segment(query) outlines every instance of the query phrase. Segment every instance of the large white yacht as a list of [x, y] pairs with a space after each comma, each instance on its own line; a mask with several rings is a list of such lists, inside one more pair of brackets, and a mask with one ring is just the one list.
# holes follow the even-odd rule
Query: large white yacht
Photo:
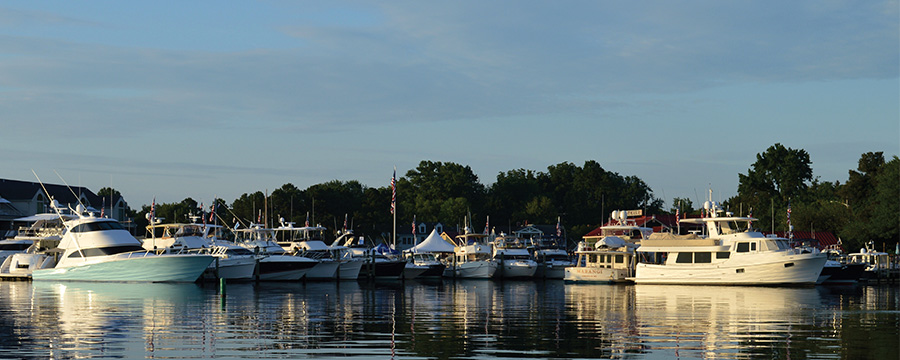
[[640, 227], [627, 219], [625, 211], [613, 211], [612, 216], [614, 224], [601, 227], [599, 236], [585, 236], [575, 252], [577, 258], [574, 266], [566, 268], [564, 280], [568, 282], [600, 282], [609, 283], [624, 282], [634, 275], [635, 257], [635, 250], [652, 232], [653, 228]]
[[701, 218], [684, 219], [680, 222], [705, 225], [705, 234], [678, 235], [655, 233], [648, 239], [643, 240], [637, 250], [639, 257], [635, 270], [634, 282], [640, 284], [722, 284], [745, 285], [788, 285], [815, 284], [826, 261], [826, 254], [819, 252], [806, 252], [791, 248], [788, 239], [765, 236], [752, 228], [752, 222], [758, 220], [750, 217], [735, 217], [729, 213], [719, 216], [722, 211], [715, 202], [707, 201], [704, 206], [710, 216]]
[[454, 257], [450, 265], [445, 269], [445, 276], [461, 278], [488, 279], [494, 276], [498, 268], [498, 263], [493, 260], [491, 245], [486, 242], [487, 235], [470, 233], [467, 228], [466, 233], [455, 237], [454, 241], [455, 245]]
[[214, 260], [213, 256], [194, 254], [158, 254], [143, 248], [140, 241], [135, 238], [117, 221], [113, 219], [95, 217], [93, 213], [86, 213], [84, 207], [79, 205], [75, 212], [78, 218], [65, 221], [66, 230], [57, 248], [46, 251], [48, 256], [38, 269], [32, 271], [32, 280], [56, 280], [162, 282], [194, 282]]

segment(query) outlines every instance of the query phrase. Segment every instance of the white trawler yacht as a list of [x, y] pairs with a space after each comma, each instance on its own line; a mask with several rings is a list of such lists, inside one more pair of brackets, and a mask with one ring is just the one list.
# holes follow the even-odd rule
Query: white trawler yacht
[[[192, 282], [197, 280], [203, 272], [214, 260], [213, 256], [194, 254], [159, 254], [142, 248], [140, 241], [135, 238], [117, 221], [113, 219], [95, 217], [93, 213], [87, 213], [81, 204], [74, 213], [79, 217], [64, 222], [66, 230], [57, 248], [46, 251], [48, 255], [41, 267], [32, 271], [32, 280], [124, 281], [149, 282]], [[54, 208], [59, 208], [59, 204], [54, 204]]]
[[637, 250], [640, 257], [635, 270], [634, 282], [640, 284], [721, 284], [744, 285], [788, 285], [815, 284], [826, 261], [826, 255], [819, 252], [811, 253], [791, 248], [788, 240], [783, 238], [767, 237], [752, 228], [751, 223], [757, 219], [749, 217], [735, 217], [729, 213], [719, 216], [722, 211], [715, 202], [707, 201], [703, 206], [709, 212], [709, 217], [680, 220], [682, 223], [703, 224], [706, 229], [706, 236], [692, 235], [653, 234], [649, 239], [643, 240]]
[[455, 241], [455, 254], [451, 265], [446, 268], [445, 275], [452, 277], [486, 279], [493, 277], [498, 268], [498, 263], [492, 259], [492, 253], [490, 244], [486, 243], [484, 239], [489, 235], [468, 233], [468, 226], [465, 234], [456, 236]]
[[577, 258], [575, 266], [566, 268], [564, 280], [568, 282], [623, 282], [634, 275], [635, 257], [635, 248], [652, 233], [653, 228], [639, 227], [627, 219], [625, 211], [613, 211], [612, 218], [617, 224], [600, 227], [600, 236], [585, 236], [585, 240], [581, 242], [575, 252]]

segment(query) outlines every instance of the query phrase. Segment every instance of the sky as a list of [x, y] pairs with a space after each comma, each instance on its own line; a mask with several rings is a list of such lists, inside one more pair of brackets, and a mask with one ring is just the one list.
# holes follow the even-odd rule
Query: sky
[[369, 187], [388, 187], [394, 166], [399, 178], [425, 160], [469, 165], [485, 186], [493, 183], [499, 173], [517, 169], [547, 171], [547, 166], [595, 160], [608, 171], [643, 179], [668, 209], [675, 196], [701, 204], [710, 188], [719, 202], [737, 194], [738, 174], [747, 173], [759, 154], [776, 143], [809, 152], [814, 175], [821, 181], [845, 181], [863, 153], [883, 151], [887, 161], [900, 152], [900, 1], [448, 1], [142, 1], [6, 1], [0, 4], [0, 178], [53, 183], [119, 189], [132, 208], [190, 198], [209, 204], [215, 196], [230, 202], [248, 192], [271, 191], [290, 183], [301, 189], [333, 180], [356, 180]]

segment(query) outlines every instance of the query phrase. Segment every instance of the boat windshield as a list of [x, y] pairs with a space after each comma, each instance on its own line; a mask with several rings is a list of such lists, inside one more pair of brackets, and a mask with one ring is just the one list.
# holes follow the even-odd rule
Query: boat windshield
[[125, 230], [123, 226], [117, 222], [109, 221], [101, 221], [99, 222], [93, 222], [80, 224], [73, 227], [71, 231], [74, 233], [79, 233], [96, 231], [115, 230]]

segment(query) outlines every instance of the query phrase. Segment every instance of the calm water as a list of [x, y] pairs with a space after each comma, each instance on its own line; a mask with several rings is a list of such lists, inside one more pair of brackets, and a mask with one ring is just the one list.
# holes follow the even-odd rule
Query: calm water
[[452, 359], [529, 358], [634, 358], [639, 359], [700, 358], [851, 358], [896, 359], [900, 356], [900, 289], [895, 285], [793, 288], [565, 284], [560, 281], [514, 282], [436, 280], [378, 283], [353, 282], [294, 284], [282, 283], [228, 284], [224, 298], [215, 285], [175, 284], [122, 284], [31, 282], [0, 282], [0, 358], [348, 358], [429, 358]]

